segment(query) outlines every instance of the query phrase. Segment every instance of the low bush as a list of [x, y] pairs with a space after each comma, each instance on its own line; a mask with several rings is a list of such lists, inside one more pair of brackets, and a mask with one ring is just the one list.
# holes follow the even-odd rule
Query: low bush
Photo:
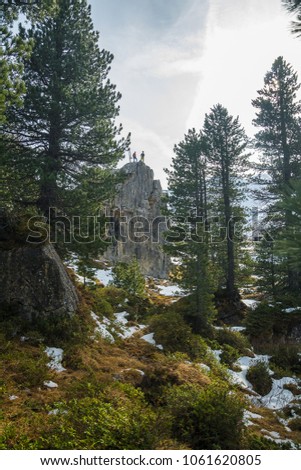
[[223, 350], [221, 356], [220, 355], [221, 362], [229, 366], [233, 366], [231, 365], [238, 359], [240, 355], [238, 350], [231, 346], [227, 344], [226, 343], [223, 347]]
[[291, 447], [289, 443], [279, 444], [270, 439], [267, 438], [261, 435], [251, 432], [248, 431], [245, 435], [243, 441], [242, 449], [251, 450], [271, 450], [290, 449]]
[[115, 286], [126, 290], [130, 296], [134, 296], [140, 298], [146, 298], [146, 289], [145, 279], [140, 270], [139, 264], [136, 259], [133, 259], [130, 263], [121, 262], [117, 263], [112, 270], [113, 274], [113, 282]]
[[44, 381], [48, 380], [52, 374], [47, 366], [49, 359], [45, 352], [41, 348], [34, 353], [29, 354], [26, 350], [22, 351], [11, 351], [1, 358], [3, 361], [7, 361], [9, 365], [11, 376], [16, 384], [21, 388], [28, 388], [42, 386]]
[[301, 431], [301, 417], [297, 417], [290, 420], [289, 424], [289, 428], [294, 431]]
[[52, 419], [51, 431], [41, 438], [41, 448], [54, 449], [90, 449], [113, 450], [150, 449], [154, 448], [156, 436], [155, 429], [156, 415], [146, 403], [142, 392], [127, 384], [118, 384], [110, 387], [95, 397], [85, 397], [56, 405], [57, 413]]
[[150, 321], [150, 328], [154, 333], [154, 337], [157, 343], [162, 345], [165, 351], [170, 353], [179, 352], [188, 354], [191, 359], [195, 359], [203, 357], [208, 349], [204, 341], [198, 336], [193, 334], [190, 326], [186, 324], [182, 316], [179, 313], [169, 312], [153, 316]]
[[270, 338], [273, 334], [273, 328], [275, 320], [275, 308], [269, 304], [265, 302], [261, 302], [255, 309], [249, 309], [245, 321], [247, 334], [259, 340], [264, 341]]
[[114, 310], [111, 304], [106, 299], [103, 295], [102, 293], [102, 289], [98, 289], [94, 291], [93, 296], [93, 310], [96, 314], [101, 315], [108, 317], [112, 317], [114, 312]]
[[255, 391], [259, 394], [264, 396], [270, 392], [272, 387], [272, 380], [270, 375], [268, 366], [265, 362], [261, 361], [257, 361], [249, 367], [246, 377], [247, 379], [252, 385]]
[[291, 371], [292, 373], [301, 374], [301, 365], [300, 346], [292, 344], [285, 344], [287, 345], [282, 345], [278, 347], [276, 352], [272, 355], [271, 359], [271, 363], [285, 370]]
[[227, 345], [237, 350], [240, 354], [244, 354], [246, 350], [252, 348], [246, 336], [241, 333], [237, 331], [233, 331], [227, 328], [216, 330], [215, 337], [216, 341], [217, 340], [220, 345]]
[[180, 442], [184, 442], [191, 448], [196, 450], [211, 449], [239, 449], [242, 436], [244, 404], [243, 400], [225, 384], [219, 382], [211, 384], [205, 388], [200, 388], [199, 386], [189, 385], [175, 386], [166, 392], [166, 410], [170, 419], [172, 437]]
[[124, 303], [126, 299], [126, 293], [123, 289], [115, 287], [116, 286], [110, 285], [102, 288], [98, 287], [94, 290], [97, 298], [102, 298], [110, 304], [114, 309], [118, 307], [119, 307], [119, 305]]

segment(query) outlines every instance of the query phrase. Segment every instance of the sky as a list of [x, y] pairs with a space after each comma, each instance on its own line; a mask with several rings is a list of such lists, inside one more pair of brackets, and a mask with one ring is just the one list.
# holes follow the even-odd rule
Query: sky
[[[231, 115], [237, 116], [251, 138], [256, 130], [252, 124], [256, 112], [250, 102], [257, 97], [257, 90], [262, 89], [264, 76], [276, 58], [281, 55], [291, 64], [301, 80], [301, 41], [290, 33], [290, 17], [279, 0], [90, 0], [95, 30], [100, 32], [100, 47], [108, 50], [115, 55], [109, 77], [121, 93], [119, 122], [123, 124], [124, 136], [131, 132], [131, 151], [139, 154], [144, 150], [146, 163], [154, 170], [155, 178], [160, 179], [164, 190], [167, 186], [164, 168], [170, 168], [174, 145], [179, 143], [190, 128], [202, 129], [204, 116], [215, 104], [220, 103], [228, 109]], [[129, 160], [127, 155], [120, 164], [125, 164]]]

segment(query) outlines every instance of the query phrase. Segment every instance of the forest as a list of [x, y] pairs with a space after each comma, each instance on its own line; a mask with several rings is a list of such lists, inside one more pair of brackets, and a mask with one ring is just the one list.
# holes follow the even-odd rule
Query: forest
[[[264, 450], [301, 449], [301, 83], [293, 65], [279, 55], [262, 78], [262, 88], [254, 91], [254, 138], [247, 135], [238, 117], [219, 102], [207, 111], [198, 127], [184, 130], [182, 140], [174, 145], [171, 167], [165, 169], [168, 185], [160, 204], [161, 213], [167, 222], [160, 249], [170, 261], [169, 279], [146, 276], [137, 257], [110, 265], [102, 258], [110, 243], [105, 212], [128, 176], [116, 169], [130, 148], [131, 138], [117, 122], [123, 99], [109, 77], [114, 54], [100, 47], [101, 39], [94, 28], [88, 0], [7, 1], [1, 6], [2, 24], [0, 111], [0, 402], [0, 450], [96, 449], [105, 450], [237, 449]], [[291, 34], [301, 42], [301, 0], [285, 0], [281, 2], [291, 15]], [[94, 219], [102, 236], [95, 237]]]

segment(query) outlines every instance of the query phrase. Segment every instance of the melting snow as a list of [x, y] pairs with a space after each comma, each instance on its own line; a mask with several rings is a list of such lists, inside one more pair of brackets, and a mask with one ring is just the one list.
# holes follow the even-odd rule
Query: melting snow
[[51, 360], [48, 364], [49, 368], [56, 371], [57, 372], [62, 372], [66, 370], [62, 365], [63, 355], [63, 349], [59, 348], [51, 347], [46, 347], [45, 351], [48, 356]]
[[248, 307], [252, 309], [255, 309], [256, 307], [260, 302], [256, 300], [252, 299], [243, 299], [242, 302]]
[[223, 351], [221, 349], [219, 350], [213, 350], [211, 351], [216, 359], [216, 360], [220, 362], [221, 360], [221, 358], [220, 357]]
[[95, 332], [99, 333], [101, 336], [102, 337], [108, 340], [109, 342], [114, 343], [115, 341], [114, 337], [113, 336], [107, 329], [106, 324], [109, 325], [110, 323], [110, 321], [104, 317], [103, 322], [104, 323], [101, 323], [98, 316], [93, 312], [91, 312], [91, 315], [96, 324]]
[[293, 312], [301, 310], [301, 307], [296, 307], [292, 308], [288, 308], [281, 310], [285, 313], [293, 313]]
[[209, 366], [205, 364], [201, 363], [196, 364], [203, 370], [207, 372], [209, 372], [211, 370]]
[[18, 396], [14, 395], [10, 395], [9, 398], [9, 400], [13, 401], [19, 398]]
[[240, 326], [232, 326], [234, 327], [229, 327], [229, 330], [238, 332], [245, 331], [246, 329], [246, 327]]
[[98, 269], [95, 274], [95, 277], [105, 286], [107, 286], [111, 281], [112, 283], [113, 279], [112, 269]]
[[149, 333], [149, 334], [142, 336], [141, 339], [142, 339], [150, 344], [155, 346], [159, 349], [163, 350], [163, 346], [156, 343], [154, 339], [154, 333]]
[[180, 287], [176, 285], [173, 285], [169, 286], [160, 286], [158, 287], [161, 295], [166, 296], [180, 296], [184, 295], [184, 294], [183, 290], [179, 288]]
[[[291, 391], [284, 388], [285, 384], [291, 384], [298, 385], [298, 380], [291, 377], [285, 377], [278, 380], [272, 378], [272, 390], [266, 395], [259, 398], [259, 403], [268, 409], [279, 410], [287, 406], [292, 401], [298, 399]], [[253, 358], [245, 356], [238, 359], [235, 364], [241, 368], [241, 371], [237, 372], [229, 369], [228, 371], [232, 378], [233, 383], [237, 384], [246, 389], [253, 390], [252, 384], [248, 381], [246, 377], [249, 367], [258, 361], [262, 361], [268, 364], [270, 356], [266, 355], [257, 355]], [[270, 369], [270, 375], [274, 374]]]
[[261, 399], [262, 404], [267, 408], [276, 410], [281, 409], [285, 407], [292, 401], [297, 397], [289, 390], [282, 388], [287, 384], [293, 384], [297, 385], [298, 384], [297, 380], [291, 377], [285, 377], [278, 380], [273, 379], [272, 390], [266, 395]]
[[253, 419], [261, 419], [262, 417], [261, 415], [254, 413], [248, 410], [245, 410], [244, 413], [244, 422], [246, 426], [251, 426], [255, 424], [250, 420]]
[[115, 317], [117, 322], [119, 323], [119, 327], [123, 331], [118, 335], [124, 339], [131, 337], [132, 335], [141, 329], [145, 328], [145, 325], [131, 326], [126, 326], [128, 322], [127, 317], [129, 313], [125, 311], [123, 312], [115, 313]]
[[58, 386], [55, 382], [51, 381], [44, 381], [44, 386], [48, 387], [49, 388], [57, 388]]
[[263, 355], [255, 355], [255, 357], [253, 358], [246, 356], [244, 356], [240, 358], [236, 361], [235, 365], [238, 365], [241, 369], [242, 370], [238, 372], [230, 370], [229, 371], [229, 372], [232, 377], [233, 382], [241, 386], [250, 390], [253, 390], [252, 384], [248, 381], [246, 377], [249, 367], [255, 363], [259, 361], [262, 361], [268, 363], [269, 361], [269, 357], [271, 356]]

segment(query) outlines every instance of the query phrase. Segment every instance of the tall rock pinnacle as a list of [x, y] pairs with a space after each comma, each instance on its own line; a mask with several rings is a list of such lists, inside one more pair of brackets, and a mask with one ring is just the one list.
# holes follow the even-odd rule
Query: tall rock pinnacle
[[124, 182], [118, 185], [114, 202], [110, 210], [114, 223], [114, 240], [113, 245], [109, 248], [105, 254], [105, 258], [109, 259], [113, 262], [119, 261], [123, 261], [127, 262], [136, 258], [140, 266], [141, 272], [146, 275], [158, 278], [167, 278], [169, 267], [169, 258], [163, 251], [163, 233], [166, 229], [166, 223], [161, 211], [162, 188], [159, 180], [154, 180], [154, 171], [141, 161], [137, 163], [127, 163], [120, 171], [125, 174]]

